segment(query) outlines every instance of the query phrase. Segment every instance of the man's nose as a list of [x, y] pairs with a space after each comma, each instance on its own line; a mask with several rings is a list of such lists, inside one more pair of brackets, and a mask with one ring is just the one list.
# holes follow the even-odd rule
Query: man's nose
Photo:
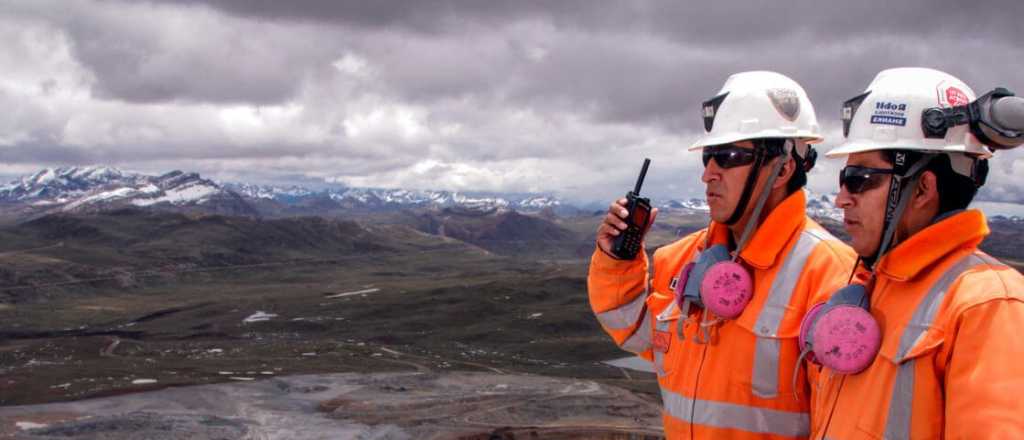
[[835, 200], [835, 204], [838, 208], [845, 209], [853, 206], [854, 202], [853, 197], [846, 189], [845, 185], [841, 185], [840, 190]]
[[703, 173], [701, 178], [702, 182], [707, 183], [711, 182], [712, 180], [716, 180], [720, 179], [721, 171], [714, 159], [712, 159], [705, 165]]

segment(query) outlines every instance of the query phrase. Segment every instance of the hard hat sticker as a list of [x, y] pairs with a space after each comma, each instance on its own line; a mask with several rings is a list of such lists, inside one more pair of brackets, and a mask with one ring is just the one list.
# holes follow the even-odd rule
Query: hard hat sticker
[[795, 121], [800, 112], [800, 102], [798, 94], [795, 90], [783, 88], [777, 88], [773, 89], [768, 89], [766, 92], [778, 112], [786, 119], [790, 121]]
[[874, 111], [870, 119], [870, 123], [874, 124], [900, 126], [905, 126], [907, 121], [906, 116], [907, 104], [903, 103], [899, 103], [882, 101], [877, 101], [875, 105]]
[[963, 89], [951, 84], [951, 82], [943, 80], [936, 87], [936, 92], [938, 100], [938, 106], [946, 108], [968, 105], [972, 99]]
[[712, 130], [715, 118], [719, 107], [726, 98], [729, 92], [726, 92], [702, 103], [702, 115], [706, 132], [710, 132]]
[[862, 103], [871, 92], [867, 90], [867, 92], [852, 98], [844, 102], [841, 115], [843, 123], [843, 136], [846, 137], [849, 135], [849, 130], [854, 116]]
[[959, 89], [955, 87], [950, 87], [945, 90], [946, 100], [950, 106], [958, 106], [967, 105], [970, 101], [966, 93]]

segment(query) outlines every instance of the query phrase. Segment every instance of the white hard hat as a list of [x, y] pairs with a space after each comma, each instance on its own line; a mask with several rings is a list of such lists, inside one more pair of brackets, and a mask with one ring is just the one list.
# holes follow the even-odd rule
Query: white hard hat
[[823, 140], [813, 106], [803, 88], [791, 78], [775, 72], [765, 71], [751, 71], [731, 75], [715, 97], [705, 102], [702, 109], [706, 133], [693, 143], [689, 150], [699, 150], [706, 146], [724, 144], [759, 138], [796, 138], [808, 143], [815, 143]]
[[974, 91], [956, 77], [941, 71], [925, 68], [896, 68], [881, 71], [869, 85], [864, 93], [847, 101], [843, 107], [843, 116], [845, 142], [827, 153], [827, 157], [838, 157], [861, 152], [889, 149], [902, 149], [937, 152], [974, 154], [987, 159], [991, 154], [971, 132], [967, 123], [951, 127], [945, 132], [944, 138], [928, 138], [922, 126], [922, 115], [925, 110], [967, 105], [976, 99]]

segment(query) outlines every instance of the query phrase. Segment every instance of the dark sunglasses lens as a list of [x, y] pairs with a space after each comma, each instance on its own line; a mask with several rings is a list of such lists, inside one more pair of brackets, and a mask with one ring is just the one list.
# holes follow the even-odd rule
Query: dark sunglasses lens
[[708, 148], [703, 149], [703, 161], [705, 168], [709, 163], [712, 157], [720, 168], [726, 169], [751, 164], [754, 160], [754, 154], [752, 150], [734, 147]]
[[840, 182], [840, 187], [845, 186], [848, 192], [856, 194], [864, 191], [866, 184], [869, 179], [867, 176], [859, 175], [844, 175]]
[[849, 193], [854, 194], [860, 193], [874, 188], [880, 185], [883, 180], [882, 178], [883, 174], [866, 172], [867, 171], [845, 168], [840, 172], [840, 187], [845, 187]]

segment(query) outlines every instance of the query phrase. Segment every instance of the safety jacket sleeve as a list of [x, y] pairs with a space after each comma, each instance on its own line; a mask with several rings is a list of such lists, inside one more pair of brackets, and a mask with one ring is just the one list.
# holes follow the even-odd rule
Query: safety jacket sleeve
[[[1024, 301], [1013, 297], [993, 299], [968, 308], [955, 320], [952, 337], [954, 341], [949, 355], [946, 379], [945, 438], [999, 439], [1024, 438], [1024, 402], [1024, 338]], [[951, 336], [947, 333], [947, 344]]]
[[648, 258], [643, 249], [635, 260], [618, 260], [611, 257], [598, 248], [593, 253], [588, 275], [588, 294], [591, 307], [603, 329], [611, 336], [617, 345], [648, 360], [654, 360], [651, 350], [649, 313], [646, 304], [649, 283], [648, 270]]

